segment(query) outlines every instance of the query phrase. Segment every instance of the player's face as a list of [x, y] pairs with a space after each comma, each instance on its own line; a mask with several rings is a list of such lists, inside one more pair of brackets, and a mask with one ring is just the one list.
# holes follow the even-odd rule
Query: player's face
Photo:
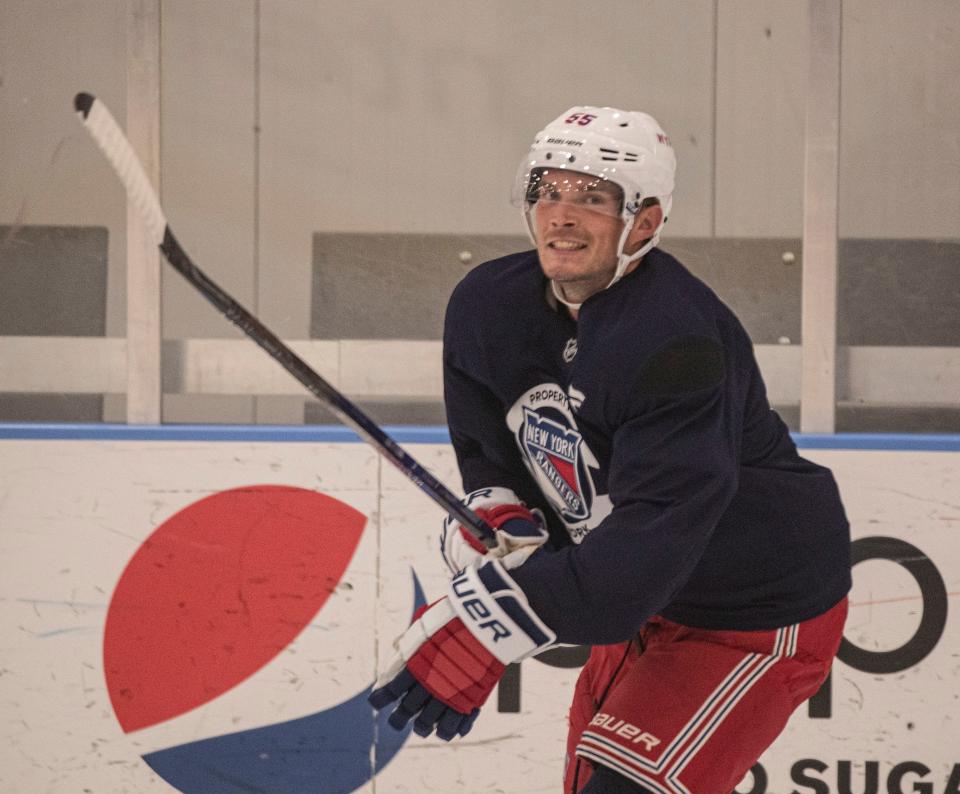
[[531, 210], [541, 266], [546, 276], [560, 284], [567, 299], [579, 302], [605, 287], [613, 277], [617, 263], [617, 249], [623, 226], [621, 215], [622, 192], [617, 186], [582, 173], [566, 171], [544, 171], [533, 196], [536, 200]]

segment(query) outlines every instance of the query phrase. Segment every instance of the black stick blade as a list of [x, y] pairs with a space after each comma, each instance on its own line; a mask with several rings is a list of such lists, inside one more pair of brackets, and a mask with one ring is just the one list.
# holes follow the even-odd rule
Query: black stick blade
[[74, 99], [74, 104], [76, 111], [82, 114], [84, 119], [86, 119], [95, 99], [94, 95], [84, 92], [79, 92]]

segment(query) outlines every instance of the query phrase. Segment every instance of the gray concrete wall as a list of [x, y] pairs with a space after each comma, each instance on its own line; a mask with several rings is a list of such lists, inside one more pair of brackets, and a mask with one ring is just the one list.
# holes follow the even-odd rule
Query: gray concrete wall
[[[317, 324], [312, 292], [315, 235], [403, 235], [409, 242], [394, 251], [327, 248], [325, 261], [347, 285], [358, 260], [370, 255], [413, 280], [419, 272], [408, 255], [434, 236], [519, 235], [523, 231], [507, 197], [514, 170], [532, 135], [544, 122], [577, 102], [647, 109], [659, 118], [676, 143], [680, 167], [667, 244], [694, 238], [798, 239], [801, 231], [806, 32], [806, 4], [795, 0], [558, 0], [364, 0], [348, 3], [331, 0], [163, 0], [161, 22], [161, 190], [165, 210], [181, 241], [202, 267], [286, 338], [306, 338]], [[960, 105], [955, 98], [960, 67], [960, 5], [953, 0], [843, 0], [843, 21], [840, 233], [845, 239], [960, 240]], [[108, 336], [125, 333], [124, 202], [121, 188], [70, 112], [73, 93], [87, 89], [105, 100], [121, 120], [125, 111], [125, 6], [122, 0], [0, 0], [0, 223], [12, 228], [0, 242], [2, 262], [21, 225], [96, 226], [109, 230], [104, 326]], [[236, 333], [172, 272], [164, 273], [164, 335], [174, 337], [230, 337]], [[434, 260], [408, 291], [422, 300], [409, 314], [444, 301], [447, 280], [428, 279]], [[383, 301], [395, 293], [396, 281], [357, 278], [353, 300]], [[770, 280], [766, 262], [745, 260], [735, 275], [745, 286]], [[840, 313], [871, 312], [870, 302], [859, 291]], [[343, 311], [340, 328], [324, 331], [351, 338], [361, 328]], [[257, 408], [248, 403], [230, 415], [239, 420]]]

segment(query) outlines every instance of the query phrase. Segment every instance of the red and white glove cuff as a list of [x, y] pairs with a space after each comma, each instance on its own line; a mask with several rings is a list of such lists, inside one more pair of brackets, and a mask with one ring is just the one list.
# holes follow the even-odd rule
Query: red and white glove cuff
[[422, 612], [418, 619], [414, 620], [404, 633], [394, 641], [394, 646], [404, 662], [409, 661], [420, 647], [426, 641], [457, 616], [448, 599], [441, 599]]
[[455, 516], [448, 516], [444, 522], [441, 534], [441, 553], [450, 571], [455, 573], [485, 556], [502, 557], [522, 549], [526, 551], [510, 568], [521, 562], [547, 540], [548, 536], [542, 514], [538, 511], [532, 511], [524, 506], [518, 495], [509, 489], [501, 487], [490, 487], [476, 490], [464, 497], [462, 503], [497, 530], [497, 547], [491, 552], [465, 528]]
[[499, 560], [494, 559], [469, 565], [453, 578], [448, 594], [448, 603], [464, 625], [492, 655], [504, 664], [519, 661], [533, 655], [555, 643], [556, 635], [536, 614], [530, 606], [524, 593], [509, 575]]

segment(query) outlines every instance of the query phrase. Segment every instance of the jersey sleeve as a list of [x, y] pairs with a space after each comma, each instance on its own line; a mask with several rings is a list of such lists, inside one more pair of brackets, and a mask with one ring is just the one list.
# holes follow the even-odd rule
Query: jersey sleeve
[[496, 398], [484, 385], [467, 374], [445, 356], [444, 365], [444, 396], [449, 430], [465, 492], [469, 492], [485, 487], [498, 486], [510, 489], [522, 497], [530, 492], [530, 483], [517, 449], [505, 427], [502, 411]]
[[579, 545], [533, 555], [524, 565], [511, 572], [537, 614], [556, 632], [559, 642], [579, 644], [604, 644], [628, 640], [648, 618], [663, 609], [689, 578], [737, 489], [739, 467], [737, 413], [719, 345], [706, 340], [679, 340], [644, 367], [627, 389], [632, 398], [613, 432], [608, 486], [613, 510]]
[[517, 446], [506, 425], [502, 403], [487, 384], [485, 374], [489, 368], [478, 337], [483, 331], [484, 308], [477, 299], [477, 289], [468, 281], [464, 281], [455, 289], [447, 308], [444, 327], [443, 356], [444, 400], [449, 431], [462, 479], [464, 491], [468, 493], [486, 487], [504, 487], [513, 491], [529, 506], [543, 507], [542, 497], [526, 471]]

